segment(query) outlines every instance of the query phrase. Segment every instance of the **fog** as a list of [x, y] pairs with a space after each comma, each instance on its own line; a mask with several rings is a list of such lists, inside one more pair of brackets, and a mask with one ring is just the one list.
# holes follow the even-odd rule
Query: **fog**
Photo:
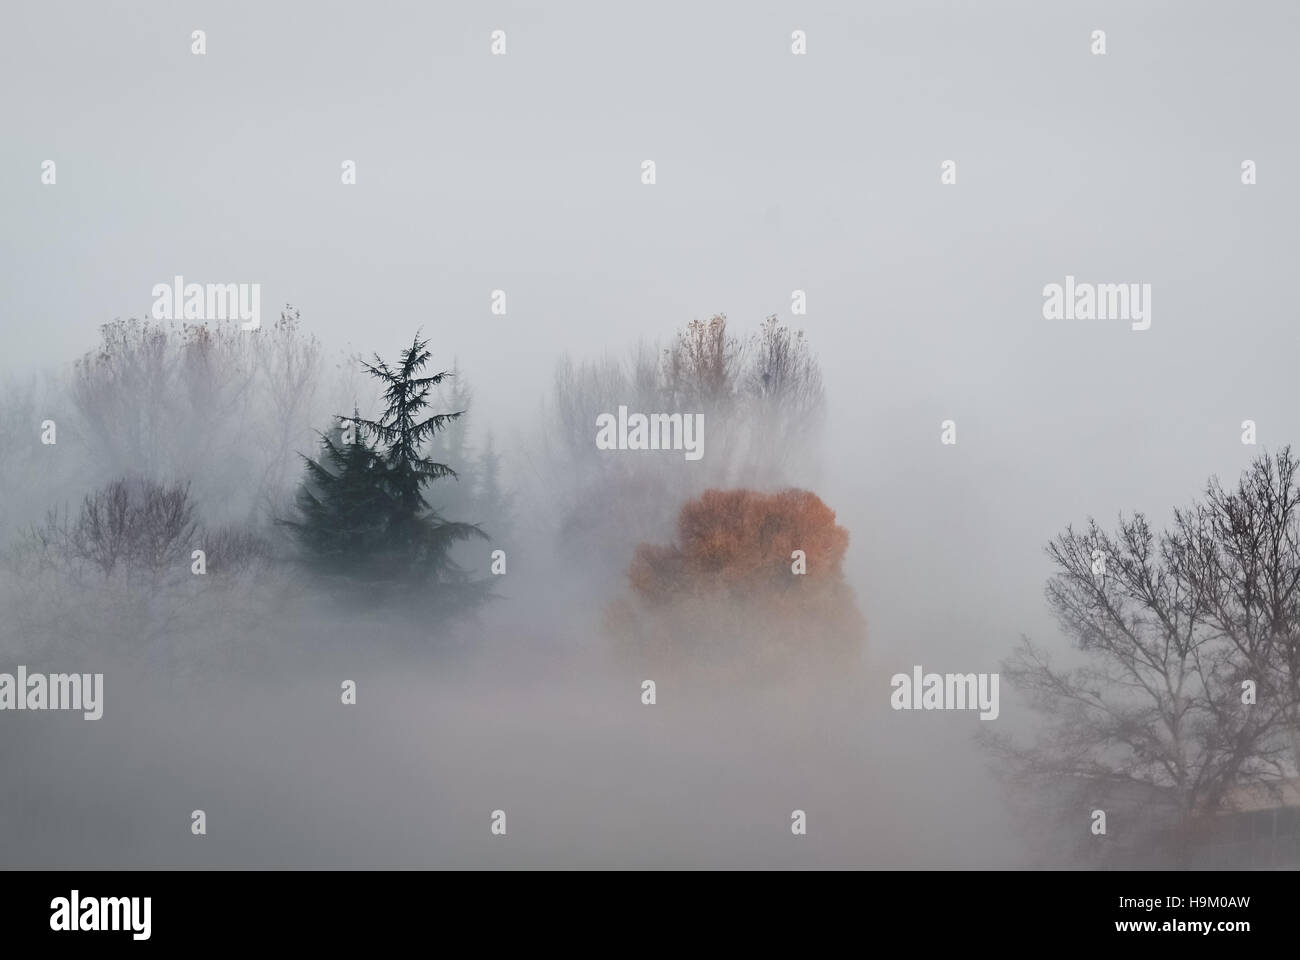
[[[1289, 123], [1300, 15], [1293, 5], [945, 3], [586, 4], [234, 4], [51, 3], [14, 8], [0, 34], [0, 124], [3, 488], [0, 534], [11, 545], [51, 507], [68, 507], [122, 473], [73, 399], [74, 361], [99, 347], [101, 323], [149, 316], [155, 283], [261, 283], [264, 329], [291, 303], [319, 347], [317, 386], [288, 419], [273, 412], [272, 371], [224, 414], [142, 395], [122, 409], [155, 417], [142, 442], [167, 453], [157, 479], [188, 481], [205, 524], [250, 524], [266, 535], [291, 506], [301, 462], [336, 415], [377, 415], [377, 396], [354, 357], [393, 359], [420, 329], [439, 371], [455, 365], [473, 389], [467, 440], [477, 454], [491, 435], [513, 503], [510, 517], [467, 515], [495, 538], [457, 547], [462, 564], [487, 577], [491, 549], [505, 549], [510, 565], [476, 615], [444, 623], [406, 609], [362, 609], [286, 561], [284, 543], [237, 574], [194, 586], [184, 559], [159, 591], [7, 565], [0, 582], [0, 668], [104, 673], [105, 715], [0, 712], [0, 865], [8, 867], [1016, 867], [1046, 863], [975, 740], [976, 713], [891, 710], [890, 677], [901, 671], [994, 672], [1022, 633], [1066, 657], [1070, 648], [1044, 602], [1045, 544], [1069, 524], [1141, 510], [1162, 522], [1216, 475], [1233, 479], [1258, 452], [1240, 441], [1248, 417], [1269, 450], [1300, 438], [1292, 380], [1296, 125]], [[708, 451], [729, 435], [711, 431], [700, 471], [680, 457], [611, 454], [571, 456], [553, 417], [558, 363], [632, 365], [638, 343], [663, 349], [687, 323], [721, 314], [743, 342], [772, 314], [805, 333], [824, 385], [824, 419], [780, 435], [807, 447], [781, 467], [738, 453], [725, 486], [813, 490], [849, 535], [843, 578], [867, 627], [860, 658], [846, 671], [806, 653], [812, 682], [782, 686], [723, 671], [680, 683], [665, 669], [653, 707], [641, 703], [645, 667], [624, 657], [608, 626], [638, 543], [671, 543], [677, 509], [715, 482]], [[1153, 285], [1152, 323], [1044, 320], [1042, 288], [1066, 278]], [[616, 491], [592, 540], [560, 535], [562, 511], [586, 503], [598, 478]], [[998, 725], [1031, 731], [1035, 716], [1004, 686]], [[647, 498], [600, 472], [610, 463], [664, 494]], [[807, 31], [808, 55], [790, 55], [793, 29]], [[807, 836], [791, 836], [791, 811], [807, 811]], [[1094, 29], [1107, 31], [1107, 55], [1089, 55]], [[940, 185], [940, 163], [957, 161], [956, 185]], [[489, 55], [495, 29], [507, 33], [508, 55]], [[58, 422], [58, 444], [41, 445], [43, 420]], [[191, 811], [206, 811], [207, 835], [191, 834]], [[493, 810], [508, 815], [506, 836], [489, 832]], [[806, 291], [807, 315], [791, 315], [793, 290]], [[248, 430], [290, 423], [283, 441]], [[207, 54], [190, 53], [194, 29], [206, 30]], [[339, 703], [344, 680], [356, 681], [356, 705]], [[1258, 164], [1258, 184], [1241, 184], [1246, 159]], [[656, 184], [641, 183], [643, 160], [656, 161]]]

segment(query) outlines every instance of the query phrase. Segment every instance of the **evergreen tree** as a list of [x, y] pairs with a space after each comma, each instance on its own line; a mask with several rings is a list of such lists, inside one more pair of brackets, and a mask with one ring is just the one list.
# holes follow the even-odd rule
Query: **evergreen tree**
[[445, 376], [451, 381], [446, 396], [446, 401], [454, 411], [458, 411], [454, 421], [449, 423], [436, 437], [433, 447], [445, 460], [448, 465], [459, 472], [469, 464], [468, 412], [473, 402], [473, 391], [459, 367], [458, 361], [454, 361], [451, 371]]
[[393, 367], [376, 354], [373, 363], [362, 363], [366, 371], [383, 383], [385, 411], [377, 421], [361, 417], [357, 411], [340, 421], [355, 426], [356, 437], [350, 444], [322, 435], [323, 454], [320, 460], [306, 459], [308, 473], [298, 496], [300, 519], [289, 523], [313, 568], [367, 580], [410, 585], [438, 585], [428, 596], [458, 606], [484, 598], [482, 583], [471, 583], [449, 553], [456, 542], [487, 535], [475, 524], [446, 520], [428, 504], [423, 490], [432, 481], [456, 478], [454, 469], [422, 453], [434, 436], [461, 417], [463, 411], [426, 415], [431, 391], [451, 374], [421, 375], [431, 356], [419, 334]]
[[386, 524], [389, 511], [388, 498], [380, 483], [386, 466], [379, 452], [361, 436], [347, 443], [341, 427], [335, 427], [328, 435], [321, 435], [321, 455], [317, 461], [303, 455], [307, 474], [297, 494], [299, 521], [285, 521], [296, 537], [310, 566], [323, 573], [348, 573], [374, 576], [382, 572], [371, 561], [383, 551], [386, 540]]
[[478, 459], [477, 470], [479, 481], [475, 488], [474, 502], [481, 516], [491, 518], [493, 542], [499, 544], [508, 542], [513, 526], [513, 497], [501, 484], [501, 455], [496, 451], [493, 437], [489, 433], [482, 453]]

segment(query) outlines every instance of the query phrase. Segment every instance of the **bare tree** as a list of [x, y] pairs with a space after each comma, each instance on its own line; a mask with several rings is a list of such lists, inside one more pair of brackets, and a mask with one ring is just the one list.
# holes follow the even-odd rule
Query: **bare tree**
[[262, 425], [262, 447], [265, 453], [260, 486], [262, 506], [274, 512], [277, 495], [291, 487], [298, 464], [295, 451], [305, 445], [305, 438], [314, 436], [313, 427], [316, 411], [317, 389], [322, 373], [321, 346], [316, 337], [302, 331], [300, 311], [290, 306], [283, 311], [278, 321], [267, 331], [257, 354], [259, 381], [268, 403], [268, 416], [257, 418], [256, 422]]
[[26, 545], [28, 554], [35, 552], [44, 562], [62, 565], [89, 563], [106, 578], [123, 569], [126, 573], [143, 572], [155, 577], [170, 569], [179, 569], [186, 564], [198, 529], [187, 484], [164, 485], [145, 478], [118, 479], [85, 497], [75, 519], [51, 510], [43, 523], [29, 530]]
[[[749, 486], [774, 489], [789, 485], [793, 467], [807, 480], [815, 471], [824, 400], [819, 366], [804, 337], [770, 316], [748, 341], [733, 335], [723, 314], [692, 321], [665, 348], [642, 344], [624, 361], [608, 357], [581, 363], [563, 357], [557, 368], [551, 397], [544, 411], [544, 445], [529, 458], [539, 493], [551, 499], [542, 512], [557, 519], [561, 538], [597, 560], [602, 570], [620, 570], [637, 542], [661, 538], [682, 504], [710, 487]], [[635, 458], [610, 456], [593, 445], [596, 416], [616, 411], [621, 404], [636, 412], [703, 413], [706, 425], [706, 451], [701, 462], [687, 464], [677, 452], [659, 451]]]
[[188, 476], [207, 511], [245, 520], [257, 508], [269, 514], [293, 485], [297, 450], [310, 446], [319, 413], [316, 400], [322, 365], [318, 340], [303, 330], [298, 312], [288, 307], [276, 323], [254, 331], [243, 331], [237, 323], [165, 323], [148, 320], [119, 320], [102, 326], [100, 347], [81, 358], [75, 366], [71, 391], [80, 433], [88, 438], [99, 480], [125, 475], [140, 475], [163, 481]]
[[98, 492], [85, 496], [77, 522], [69, 528], [67, 542], [72, 556], [89, 561], [99, 568], [105, 576], [111, 575], [120, 563], [124, 564], [129, 561], [131, 553], [130, 541], [132, 513], [128, 486], [125, 481], [119, 479]]
[[1215, 549], [1197, 570], [1204, 572], [1204, 588], [1216, 628], [1231, 647], [1234, 660], [1243, 665], [1243, 673], [1256, 683], [1260, 697], [1284, 708], [1294, 767], [1300, 773], [1300, 487], [1296, 487], [1299, 465], [1288, 446], [1273, 457], [1261, 456], [1246, 471], [1235, 490], [1225, 490], [1216, 478], [1207, 486], [1207, 511]]
[[101, 326], [101, 345], [81, 358], [75, 366], [72, 387], [73, 402], [82, 420], [82, 432], [96, 448], [96, 458], [110, 474], [118, 475], [131, 470], [152, 475], [161, 471], [169, 453], [163, 441], [172, 434], [165, 426], [176, 361], [168, 346], [167, 329], [149, 321], [119, 320]]
[[748, 418], [750, 446], [747, 456], [750, 462], [762, 458], [783, 476], [791, 464], [805, 465], [814, 460], [824, 424], [825, 396], [820, 367], [802, 331], [792, 330], [773, 315], [766, 319], [747, 347], [744, 381], [740, 387], [755, 415]]
[[659, 389], [666, 402], [677, 408], [693, 407], [716, 413], [724, 411], [734, 399], [743, 361], [743, 345], [728, 333], [726, 315], [714, 315], [708, 322], [697, 319], [691, 321], [676, 336], [671, 346], [664, 351], [663, 369]]
[[1207, 816], [1231, 807], [1242, 787], [1276, 790], [1296, 772], [1296, 662], [1300, 612], [1295, 589], [1300, 581], [1296, 465], [1288, 449], [1255, 462], [1232, 494], [1211, 480], [1204, 500], [1176, 513], [1169, 529], [1156, 534], [1142, 515], [1120, 520], [1116, 533], [1106, 533], [1091, 519], [1085, 531], [1068, 529], [1047, 547], [1056, 571], [1047, 584], [1047, 600], [1084, 662], [1068, 669], [1054, 667], [1045, 652], [1026, 640], [1003, 666], [1003, 675], [1023, 691], [1045, 722], [1035, 743], [1025, 746], [1003, 736], [983, 736], [1019, 786], [1043, 788], [1080, 819], [1093, 807], [1112, 803], [1149, 838], [1161, 833], [1174, 844], [1173, 856], [1186, 855], [1187, 843]]

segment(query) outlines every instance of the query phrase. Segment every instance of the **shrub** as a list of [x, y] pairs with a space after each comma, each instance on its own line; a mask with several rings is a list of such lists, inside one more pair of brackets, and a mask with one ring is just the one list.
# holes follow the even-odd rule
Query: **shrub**
[[46, 563], [89, 564], [107, 577], [119, 570], [158, 573], [187, 559], [197, 526], [187, 484], [166, 485], [145, 479], [125, 478], [115, 480], [85, 497], [75, 519], [51, 509], [43, 523], [30, 531], [27, 540]]

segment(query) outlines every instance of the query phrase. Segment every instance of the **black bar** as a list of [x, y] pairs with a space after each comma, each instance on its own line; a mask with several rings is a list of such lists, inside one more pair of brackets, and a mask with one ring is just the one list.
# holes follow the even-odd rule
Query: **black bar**
[[[419, 939], [433, 949], [461, 944], [478, 949], [518, 937], [538, 948], [581, 940], [665, 948], [689, 934], [773, 944], [846, 933], [858, 944], [910, 943], [927, 953], [935, 947], [996, 948], [1008, 944], [1066, 947], [1103, 944], [1157, 951], [1204, 943], [1220, 950], [1294, 941], [1294, 874], [1283, 872], [886, 872], [864, 871], [535, 872], [443, 871], [339, 872], [266, 871], [2, 872], [4, 942], [92, 948], [149, 943], [172, 947], [250, 946], [283, 941], [334, 949], [348, 945], [370, 949]], [[149, 898], [148, 939], [141, 938], [143, 910], [126, 914], [115, 901], [105, 911], [105, 926], [119, 910], [121, 930], [53, 930], [60, 899], [69, 901], [75, 889], [83, 915], [98, 921], [104, 898]]]

